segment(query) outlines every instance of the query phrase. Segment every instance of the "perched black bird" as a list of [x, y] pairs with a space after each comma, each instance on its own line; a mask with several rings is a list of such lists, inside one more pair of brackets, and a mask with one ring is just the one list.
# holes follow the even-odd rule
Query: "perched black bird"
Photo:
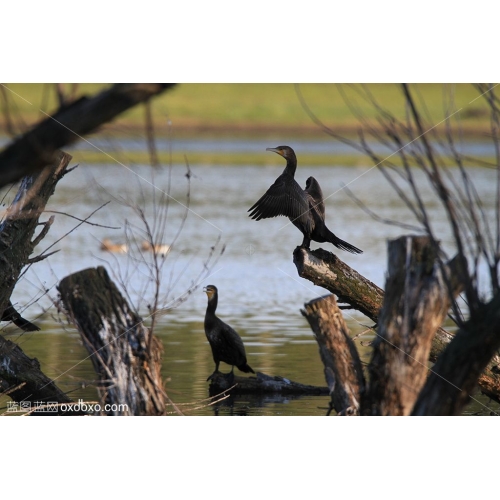
[[363, 253], [360, 249], [342, 240], [333, 234], [325, 225], [325, 211], [322, 192], [318, 182], [312, 177], [308, 178], [305, 191], [300, 187], [294, 178], [297, 165], [297, 160], [293, 149], [287, 146], [280, 146], [276, 148], [269, 148], [265, 150], [275, 152], [287, 160], [285, 169], [263, 196], [248, 210], [252, 219], [258, 220], [282, 215], [288, 217], [293, 224], [303, 233], [304, 237], [301, 247], [309, 249], [311, 240], [321, 243], [330, 242], [338, 248], [354, 253]]
[[10, 321], [20, 328], [24, 331], [39, 331], [40, 329], [39, 327], [25, 319], [17, 312], [11, 302], [9, 301], [8, 305], [2, 314], [0, 321]]
[[232, 366], [231, 375], [233, 375], [234, 365], [241, 371], [247, 373], [255, 373], [251, 367], [247, 364], [245, 349], [242, 340], [236, 331], [217, 317], [215, 313], [218, 301], [218, 291], [216, 287], [212, 285], [208, 285], [204, 290], [208, 297], [208, 304], [205, 316], [204, 327], [207, 338], [211, 347], [214, 361], [216, 365], [215, 370], [206, 380], [210, 380], [215, 374], [219, 372], [219, 365], [221, 361], [226, 363]]

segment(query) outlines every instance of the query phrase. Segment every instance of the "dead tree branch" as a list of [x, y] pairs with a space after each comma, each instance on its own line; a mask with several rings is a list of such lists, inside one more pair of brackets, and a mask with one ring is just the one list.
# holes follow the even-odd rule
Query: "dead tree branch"
[[145, 130], [147, 141], [147, 146], [149, 154], [151, 166], [156, 167], [160, 166], [157, 150], [155, 136], [154, 123], [152, 113], [151, 103], [149, 100], [144, 103], [145, 115]]
[[30, 256], [39, 238], [32, 239], [39, 224], [39, 217], [53, 193], [58, 182], [64, 177], [68, 165], [72, 157], [65, 153], [59, 151], [57, 161], [54, 165], [47, 167], [35, 175], [25, 177], [22, 182], [12, 204], [7, 211], [5, 219], [0, 223], [0, 281], [3, 285], [0, 290], [0, 310], [4, 311], [6, 307], [22, 269], [29, 261]]
[[[56, 386], [52, 380], [44, 375], [40, 369], [40, 364], [36, 358], [32, 359], [26, 356], [19, 346], [8, 340], [0, 336], [0, 393], [8, 393], [12, 400], [18, 403], [30, 402], [31, 404], [38, 403], [48, 404], [53, 403], [70, 403], [73, 401], [69, 397]], [[61, 412], [60, 407], [57, 412], [46, 412], [53, 415]]]
[[339, 302], [350, 304], [354, 309], [358, 310], [376, 322], [383, 302], [384, 294], [383, 290], [348, 266], [335, 255], [320, 248], [311, 252], [298, 246], [294, 251], [293, 257], [299, 276], [309, 280], [316, 285], [324, 288], [337, 295]]
[[[351, 268], [335, 255], [322, 249], [308, 251], [297, 247], [293, 255], [299, 276], [309, 280], [314, 284], [322, 287], [335, 294], [343, 302], [348, 304], [354, 309], [359, 310], [377, 324], [384, 299], [384, 291]], [[500, 356], [495, 355], [488, 363], [478, 382], [481, 391], [493, 399], [500, 402]], [[432, 341], [429, 359], [434, 362], [452, 341], [453, 335], [440, 327]], [[452, 259], [448, 264], [451, 269], [455, 269]], [[456, 276], [456, 271], [451, 274]]]
[[144, 102], [166, 90], [171, 88], [176, 84], [115, 84], [109, 89], [93, 97], [83, 97], [72, 103], [58, 110], [56, 114], [47, 118], [7, 147], [0, 154], [0, 187], [12, 182], [54, 163], [59, 149], [78, 140], [83, 136], [95, 130], [101, 125], [114, 119], [117, 115], [139, 103]]
[[[23, 267], [30, 262], [29, 257], [36, 243], [40, 242], [40, 235], [33, 238], [40, 216], [58, 181], [65, 175], [71, 156], [59, 151], [57, 163], [32, 176], [24, 178], [12, 205], [8, 209], [5, 218], [0, 225], [0, 282], [4, 283], [0, 291], [0, 308], [3, 312], [1, 316], [2, 321], [11, 321], [24, 331], [37, 331], [38, 327], [21, 317], [10, 301], [11, 295]], [[4, 392], [8, 391], [11, 398], [15, 401], [66, 403], [72, 402], [52, 381], [41, 372], [38, 360], [27, 357], [20, 348], [0, 335], [0, 389]], [[41, 231], [46, 233], [51, 224], [46, 223]]]

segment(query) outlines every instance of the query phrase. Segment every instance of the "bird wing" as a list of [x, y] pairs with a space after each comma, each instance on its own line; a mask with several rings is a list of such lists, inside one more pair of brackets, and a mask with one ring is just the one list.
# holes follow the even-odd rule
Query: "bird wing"
[[305, 192], [308, 198], [309, 205], [312, 211], [316, 212], [322, 221], [325, 221], [325, 208], [322, 191], [319, 185], [315, 179], [311, 177], [307, 182]]
[[221, 345], [219, 346], [229, 359], [221, 359], [230, 364], [238, 365], [246, 362], [246, 357], [244, 345], [239, 335], [232, 327], [220, 320]]
[[323, 225], [325, 221], [325, 214], [324, 203], [318, 200], [312, 196], [307, 192], [309, 207], [311, 215], [312, 223], [311, 229]]
[[257, 220], [279, 216], [284, 216], [288, 217], [292, 220], [303, 217], [309, 210], [308, 200], [306, 194], [293, 178], [288, 179], [286, 176], [281, 175], [260, 199], [248, 210], [251, 218]]

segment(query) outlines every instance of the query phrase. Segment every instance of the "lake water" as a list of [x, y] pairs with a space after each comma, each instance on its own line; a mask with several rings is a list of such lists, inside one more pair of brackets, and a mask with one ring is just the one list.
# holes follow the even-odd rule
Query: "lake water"
[[[20, 334], [12, 325], [2, 333], [20, 344], [28, 355], [39, 359], [43, 371], [76, 399], [95, 400], [94, 373], [78, 334], [72, 326], [59, 324], [52, 301], [57, 299], [56, 285], [65, 276], [88, 267], [104, 265], [115, 280], [126, 284], [130, 300], [145, 318], [154, 293], [153, 283], [145, 260], [151, 257], [137, 249], [144, 236], [144, 226], [131, 204], [143, 208], [150, 224], [164, 234], [158, 239], [165, 243], [174, 242], [162, 268], [161, 305], [163, 312], [156, 331], [165, 348], [163, 371], [169, 396], [187, 414], [202, 415], [225, 414], [272, 415], [325, 415], [329, 397], [287, 398], [270, 397], [255, 399], [247, 396], [207, 407], [208, 387], [206, 379], [214, 369], [210, 348], [202, 329], [207, 300], [202, 287], [212, 283], [219, 288], [218, 316], [239, 332], [246, 346], [248, 361], [255, 371], [282, 376], [301, 383], [325, 386], [323, 370], [315, 340], [300, 310], [305, 303], [328, 292], [299, 277], [292, 261], [292, 251], [302, 240], [302, 234], [283, 217], [254, 221], [248, 217], [247, 210], [265, 191], [283, 170], [284, 162], [277, 155], [275, 167], [237, 166], [233, 167], [193, 166], [190, 172], [190, 195], [187, 199], [188, 181], [184, 164], [156, 169], [144, 166], [123, 167], [115, 163], [103, 165], [81, 165], [61, 181], [47, 209], [59, 212], [48, 235], [38, 248], [60, 251], [28, 269], [17, 286], [13, 296], [20, 309], [36, 301], [22, 314], [42, 327], [42, 332]], [[339, 237], [364, 250], [362, 255], [353, 255], [326, 244], [312, 244], [312, 248], [322, 247], [337, 254], [342, 259], [377, 285], [384, 287], [387, 240], [409, 232], [398, 227], [375, 222], [353, 202], [342, 188], [345, 183], [359, 199], [382, 218], [408, 222], [412, 218], [396, 194], [375, 168], [338, 166], [310, 167], [299, 162], [296, 178], [301, 186], [311, 174], [320, 182], [326, 199], [326, 224]], [[471, 171], [487, 213], [494, 211], [496, 171], [477, 167]], [[424, 189], [423, 197], [434, 227], [445, 248], [452, 249], [447, 221], [433, 193]], [[363, 331], [372, 323], [360, 313], [346, 310], [345, 315], [353, 336]], [[122, 244], [128, 239], [132, 249], [129, 254], [112, 254], [100, 250], [100, 243], [105, 237]], [[486, 412], [484, 405], [497, 411], [499, 407], [478, 396], [467, 412]], [[109, 200], [89, 221], [106, 227], [84, 224], [75, 229], [78, 221], [66, 214], [83, 219]], [[364, 361], [369, 361], [370, 349], [359, 344], [372, 338], [367, 335], [356, 341]], [[194, 285], [196, 289], [186, 296], [186, 290]], [[206, 262], [211, 251], [214, 258]]]

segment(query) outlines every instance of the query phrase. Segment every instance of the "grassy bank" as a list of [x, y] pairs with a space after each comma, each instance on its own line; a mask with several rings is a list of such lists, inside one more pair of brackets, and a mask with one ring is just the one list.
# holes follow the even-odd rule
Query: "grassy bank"
[[[282, 130], [311, 131], [320, 132], [312, 123], [300, 102], [294, 84], [180, 84], [175, 88], [154, 99], [154, 120], [157, 127], [164, 128], [170, 119], [176, 130], [187, 133], [191, 131], [208, 133], [233, 132], [266, 134]], [[344, 85], [326, 84], [301, 84], [299, 88], [307, 104], [318, 117], [331, 127], [344, 130], [355, 129], [359, 124], [353, 112], [358, 112], [370, 119], [375, 119], [377, 112], [368, 99], [366, 91], [383, 107], [402, 120], [406, 114], [400, 88], [395, 84]], [[417, 84], [412, 87], [417, 102], [425, 102], [428, 123], [435, 124], [442, 120], [447, 112], [462, 109], [454, 118], [460, 118], [462, 125], [483, 128], [489, 124], [482, 98], [477, 99], [478, 93], [471, 85], [463, 84], [450, 85], [432, 84]], [[2, 93], [8, 97], [11, 115], [17, 120], [29, 125], [41, 119], [43, 115], [40, 110], [49, 113], [54, 112], [57, 106], [54, 84], [6, 84], [9, 90], [3, 88]], [[142, 129], [144, 122], [144, 108], [139, 106], [126, 113], [114, 123], [118, 127]], [[109, 86], [105, 84], [79, 84], [74, 96], [91, 95]], [[443, 104], [443, 99], [449, 100], [453, 96], [454, 106], [447, 111]], [[73, 87], [66, 83], [65, 90], [70, 93]]]
[[[152, 113], [157, 135], [163, 138], [228, 138], [265, 137], [271, 146], [283, 142], [293, 144], [293, 139], [305, 138], [317, 140], [330, 140], [310, 119], [299, 99], [297, 87], [291, 84], [181, 84], [153, 100]], [[377, 111], [370, 99], [376, 100], [379, 105], [401, 119], [406, 118], [401, 90], [397, 84], [344, 85], [326, 84], [300, 84], [299, 90], [308, 106], [325, 124], [341, 134], [348, 135], [355, 133], [360, 126], [356, 114], [363, 115], [372, 124], [376, 126]], [[471, 85], [418, 84], [411, 86], [415, 99], [421, 106], [429, 127], [442, 121], [445, 115], [459, 110], [452, 118], [452, 125], [460, 125], [466, 138], [482, 137], [489, 132], [489, 117], [483, 100]], [[1, 88], [3, 111], [0, 115], [0, 131], [6, 135], [6, 121], [8, 115], [16, 133], [20, 133], [58, 108], [54, 84], [7, 84]], [[191, 164], [273, 164], [273, 159], [263, 151], [250, 154], [220, 152], [185, 152]], [[145, 106], [137, 106], [106, 126], [103, 132], [111, 137], [144, 138]], [[328, 165], [335, 164], [352, 165], [367, 164], [367, 160], [355, 152], [341, 155], [309, 154], [301, 156], [301, 162], [313, 165]], [[86, 95], [93, 95], [107, 88], [109, 84], [64, 84], [64, 90], [69, 93], [73, 91], [76, 98]], [[107, 151], [122, 162], [147, 163], [149, 158], [145, 148], [142, 152]], [[110, 159], [97, 151], [75, 153], [75, 160], [85, 162], [106, 162]], [[184, 155], [175, 152], [171, 160], [175, 163], [185, 163]], [[169, 163], [170, 155], [160, 151], [160, 162]], [[453, 96], [453, 105], [447, 108], [442, 102], [449, 102]]]

